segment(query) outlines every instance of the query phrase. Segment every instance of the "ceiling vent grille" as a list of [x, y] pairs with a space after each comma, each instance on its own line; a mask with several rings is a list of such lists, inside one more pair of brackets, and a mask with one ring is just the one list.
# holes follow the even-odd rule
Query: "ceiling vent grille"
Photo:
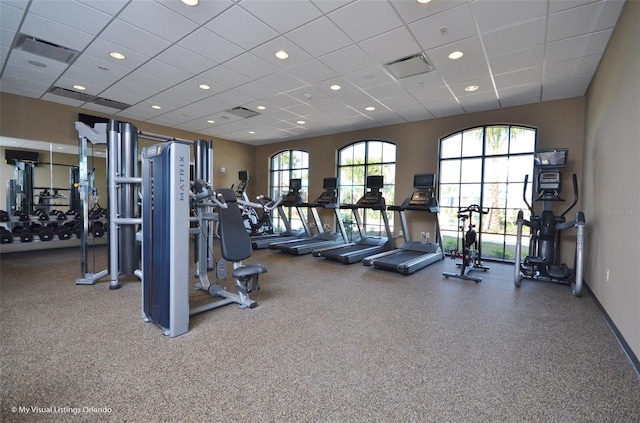
[[382, 65], [395, 79], [400, 79], [425, 73], [432, 72], [434, 69], [423, 52], [408, 57], [402, 58], [392, 62]]
[[259, 115], [259, 113], [243, 107], [236, 107], [234, 108], [228, 109], [227, 112], [232, 115], [242, 118], [247, 118]]
[[54, 86], [49, 91], [51, 94], [63, 97], [90, 103], [96, 104], [102, 106], [120, 110], [124, 110], [132, 106], [131, 105], [108, 99], [99, 97], [76, 91], [60, 87]]
[[131, 107], [131, 105], [112, 100], [107, 99], [99, 97], [98, 97], [93, 100], [93, 103], [103, 106], [116, 109], [123, 110], [127, 109], [127, 108]]
[[48, 90], [51, 94], [72, 99], [87, 102], [92, 102], [95, 98], [94, 96], [84, 93], [55, 86]]
[[21, 50], [38, 56], [65, 63], [71, 63], [79, 53], [79, 52], [50, 42], [26, 35], [27, 34], [20, 34], [16, 43], [16, 48]]

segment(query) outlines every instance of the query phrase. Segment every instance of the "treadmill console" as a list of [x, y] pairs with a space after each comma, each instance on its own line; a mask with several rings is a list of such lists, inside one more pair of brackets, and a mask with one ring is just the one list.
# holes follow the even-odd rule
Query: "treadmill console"
[[434, 194], [435, 184], [435, 174], [430, 173], [428, 174], [416, 174], [414, 177], [414, 191], [408, 203], [408, 209], [419, 210], [427, 210], [435, 213], [439, 211], [439, 206], [436, 198]]
[[302, 186], [301, 179], [291, 179], [289, 186], [289, 191], [283, 199], [282, 204], [286, 206], [291, 206], [300, 204], [302, 201], [302, 197], [300, 191]]
[[337, 178], [332, 177], [330, 178], [324, 178], [323, 186], [324, 192], [318, 197], [314, 203], [316, 205], [332, 205], [338, 203], [337, 188]]

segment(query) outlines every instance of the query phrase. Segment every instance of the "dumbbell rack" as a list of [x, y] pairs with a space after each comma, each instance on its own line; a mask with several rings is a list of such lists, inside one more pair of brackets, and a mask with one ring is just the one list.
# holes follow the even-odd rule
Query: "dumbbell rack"
[[[10, 234], [13, 238], [12, 242], [0, 244], [0, 253], [8, 253], [71, 247], [79, 247], [81, 240], [82, 225], [77, 213], [72, 212], [53, 211], [46, 215], [43, 211], [36, 211], [33, 216], [17, 212], [15, 216], [10, 216], [5, 212], [0, 212], [1, 216], [0, 230], [3, 234]], [[92, 220], [90, 228], [90, 236], [94, 245], [102, 245], [107, 243], [107, 238], [103, 236], [106, 228], [104, 217], [95, 215]]]

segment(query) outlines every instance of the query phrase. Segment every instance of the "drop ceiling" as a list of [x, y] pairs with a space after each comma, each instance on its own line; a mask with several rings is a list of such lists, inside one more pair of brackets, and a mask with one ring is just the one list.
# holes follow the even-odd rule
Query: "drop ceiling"
[[[0, 91], [49, 101], [111, 115], [120, 120], [137, 120], [254, 145], [270, 143], [581, 96], [585, 94], [625, 3], [620, 0], [434, 0], [423, 5], [413, 0], [202, 0], [193, 8], [177, 0], [1, 0], [0, 5]], [[418, 55], [425, 60], [427, 72], [399, 78], [385, 65]], [[455, 61], [447, 56], [457, 50], [464, 55]], [[112, 59], [110, 52], [121, 52], [127, 59]], [[289, 54], [285, 61], [274, 56], [280, 50]], [[54, 51], [53, 59], [42, 55]]]

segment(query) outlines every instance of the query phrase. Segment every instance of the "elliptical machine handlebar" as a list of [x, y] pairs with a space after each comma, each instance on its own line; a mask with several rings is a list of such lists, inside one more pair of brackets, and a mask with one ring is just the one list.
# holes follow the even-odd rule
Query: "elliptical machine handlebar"
[[484, 214], [488, 214], [489, 212], [489, 208], [482, 208], [477, 204], [473, 204], [463, 209], [459, 209], [458, 211], [459, 215], [461, 213], [471, 212]]
[[573, 184], [574, 198], [571, 204], [562, 212], [560, 216], [564, 218], [564, 217], [577, 203], [579, 198], [578, 191], [577, 175], [574, 173], [572, 176]]

